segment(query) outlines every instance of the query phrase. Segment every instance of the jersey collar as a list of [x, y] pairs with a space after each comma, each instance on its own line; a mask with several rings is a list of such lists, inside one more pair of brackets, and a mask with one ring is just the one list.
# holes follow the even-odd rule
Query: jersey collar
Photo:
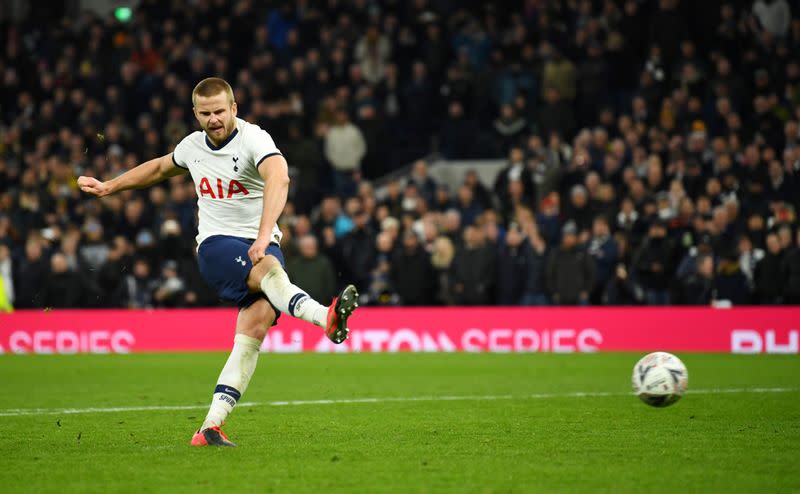
[[216, 151], [221, 149], [231, 141], [238, 133], [238, 127], [218, 146], [214, 145], [209, 139], [207, 133], [205, 136], [205, 141], [208, 147], [212, 150]]

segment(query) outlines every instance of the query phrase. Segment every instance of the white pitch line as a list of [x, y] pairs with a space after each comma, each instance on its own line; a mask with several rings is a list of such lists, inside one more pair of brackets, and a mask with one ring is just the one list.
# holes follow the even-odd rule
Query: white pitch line
[[[245, 402], [237, 404], [238, 407], [271, 406], [296, 406], [409, 402], [464, 401], [530, 400], [566, 398], [584, 398], [626, 396], [634, 396], [629, 392], [571, 392], [567, 393], [541, 393], [525, 395], [456, 395], [405, 397], [386, 397], [308, 400], [274, 401], [266, 402]], [[57, 409], [47, 408], [12, 409], [0, 409], [0, 417], [31, 416], [64, 415], [99, 413], [141, 412], [146, 411], [176, 411], [206, 409], [208, 404], [192, 405], [136, 406], [118, 407], [102, 407], [68, 408]], [[783, 393], [800, 391], [800, 388], [780, 388], [759, 387], [755, 388], [730, 388], [689, 390], [687, 394], [706, 394], [761, 393]]]

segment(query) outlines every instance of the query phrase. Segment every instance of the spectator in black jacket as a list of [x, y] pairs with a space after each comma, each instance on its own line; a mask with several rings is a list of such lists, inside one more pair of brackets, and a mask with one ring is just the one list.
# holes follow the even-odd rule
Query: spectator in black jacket
[[341, 239], [341, 252], [345, 262], [350, 278], [356, 286], [369, 286], [371, 271], [375, 260], [374, 235], [368, 223], [369, 219], [369, 215], [362, 210], [355, 214], [353, 229]]
[[119, 288], [119, 292], [118, 299], [128, 308], [151, 308], [154, 306], [153, 295], [159, 285], [158, 281], [151, 275], [151, 267], [148, 260], [144, 258], [138, 258], [133, 263], [132, 272], [126, 276]]
[[35, 236], [28, 239], [25, 246], [24, 256], [16, 262], [16, 268], [14, 273], [15, 307], [20, 308], [43, 307], [42, 294], [42, 288], [48, 272], [47, 260], [44, 256], [41, 240]]
[[501, 198], [501, 202], [507, 202], [503, 200], [509, 194], [509, 183], [513, 181], [517, 181], [521, 182], [523, 190], [523, 200], [529, 204], [533, 202], [535, 192], [531, 170], [527, 165], [522, 148], [518, 147], [512, 147], [509, 153], [509, 163], [496, 175], [494, 186], [494, 191], [497, 197]]
[[518, 228], [514, 227], [509, 229], [506, 235], [504, 245], [500, 246], [497, 258], [497, 270], [496, 301], [497, 305], [519, 305], [523, 294], [528, 284], [528, 278], [531, 274], [533, 253], [530, 246]]
[[751, 296], [747, 278], [742, 271], [737, 251], [729, 250], [720, 259], [714, 283], [715, 287], [715, 300], [728, 300], [734, 305], [745, 305], [750, 303]]
[[592, 227], [592, 236], [588, 245], [588, 252], [594, 262], [595, 266], [596, 279], [590, 297], [592, 304], [598, 304], [601, 302], [603, 291], [613, 275], [619, 258], [616, 240], [610, 234], [610, 229], [608, 219], [603, 216], [599, 216], [594, 219]]
[[559, 305], [589, 305], [589, 296], [595, 279], [594, 265], [589, 255], [577, 243], [577, 227], [574, 222], [570, 221], [562, 228], [562, 238], [560, 247], [551, 252], [547, 262], [546, 271], [547, 284], [553, 303]]
[[705, 254], [700, 254], [697, 259], [695, 272], [688, 275], [683, 282], [683, 301], [688, 305], [709, 305], [712, 301], [713, 297], [714, 275], [714, 261], [712, 256]]
[[401, 305], [412, 306], [434, 305], [435, 276], [428, 254], [420, 247], [419, 240], [414, 232], [407, 230], [402, 234], [402, 244], [393, 256], [392, 261], [391, 276], [392, 284], [396, 292], [400, 297]]
[[672, 242], [667, 236], [667, 228], [664, 222], [656, 221], [651, 224], [647, 236], [633, 258], [632, 263], [636, 279], [644, 287], [646, 300], [649, 305], [667, 305], [671, 302], [668, 289], [673, 270], [672, 268], [673, 250]]
[[755, 294], [756, 302], [763, 304], [777, 304], [781, 303], [783, 295], [783, 273], [781, 269], [781, 265], [784, 257], [777, 234], [773, 232], [768, 234], [766, 238], [766, 250], [764, 258], [759, 261], [756, 265], [754, 275]]
[[451, 284], [455, 303], [459, 305], [486, 305], [492, 302], [493, 289], [495, 280], [495, 253], [493, 249], [486, 245], [482, 230], [474, 226], [467, 226], [463, 234], [463, 245], [458, 248], [451, 267]]
[[79, 308], [86, 302], [83, 296], [85, 292], [83, 284], [79, 275], [74, 271], [69, 269], [67, 257], [63, 253], [59, 252], [52, 256], [50, 261], [51, 267], [50, 272], [46, 278], [42, 291], [42, 303], [44, 307], [61, 308]]
[[796, 245], [787, 252], [780, 269], [785, 273], [784, 294], [784, 303], [791, 304], [800, 304], [800, 231], [798, 231]]
[[545, 276], [547, 259], [547, 246], [544, 238], [539, 231], [537, 223], [531, 218], [530, 221], [523, 222], [523, 228], [529, 248], [528, 271], [527, 280], [520, 303], [529, 306], [536, 306], [547, 305], [549, 301], [547, 294], [547, 288]]

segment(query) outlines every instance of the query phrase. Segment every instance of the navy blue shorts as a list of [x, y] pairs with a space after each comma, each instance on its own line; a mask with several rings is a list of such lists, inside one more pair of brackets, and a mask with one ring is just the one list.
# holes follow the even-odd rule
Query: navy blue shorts
[[[215, 235], [207, 238], [200, 244], [198, 251], [198, 259], [199, 269], [204, 278], [222, 299], [235, 302], [240, 309], [248, 307], [260, 298], [267, 298], [262, 292], [254, 293], [249, 292], [247, 285], [247, 279], [253, 263], [249, 260], [248, 251], [254, 240], [231, 236]], [[266, 250], [266, 254], [275, 256], [284, 268], [286, 262], [278, 244], [271, 243]], [[275, 306], [276, 320], [281, 315]]]

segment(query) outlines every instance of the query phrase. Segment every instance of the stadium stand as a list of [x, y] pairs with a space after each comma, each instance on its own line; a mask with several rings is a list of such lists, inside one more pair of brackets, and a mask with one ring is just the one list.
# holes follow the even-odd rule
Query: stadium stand
[[[292, 178], [290, 201], [280, 221], [289, 271], [317, 297], [329, 297], [345, 282], [357, 283], [366, 303], [383, 305], [760, 304], [800, 303], [800, 56], [800, 9], [784, 0], [733, 1], [539, 0], [509, 1], [385, 0], [267, 2], [198, 0], [190, 10], [173, 1], [143, 0], [125, 23], [111, 15], [36, 10], [23, 19], [0, 23], [0, 307], [188, 307], [220, 304], [201, 278], [195, 262], [195, 189], [188, 176], [176, 177], [156, 188], [95, 200], [80, 194], [75, 179], [83, 173], [109, 178], [167, 151], [196, 126], [189, 103], [193, 84], [211, 74], [232, 82], [241, 116], [268, 130], [289, 162]], [[489, 159], [508, 160], [490, 185], [468, 172], [462, 183], [437, 182], [428, 171], [431, 160]]]

